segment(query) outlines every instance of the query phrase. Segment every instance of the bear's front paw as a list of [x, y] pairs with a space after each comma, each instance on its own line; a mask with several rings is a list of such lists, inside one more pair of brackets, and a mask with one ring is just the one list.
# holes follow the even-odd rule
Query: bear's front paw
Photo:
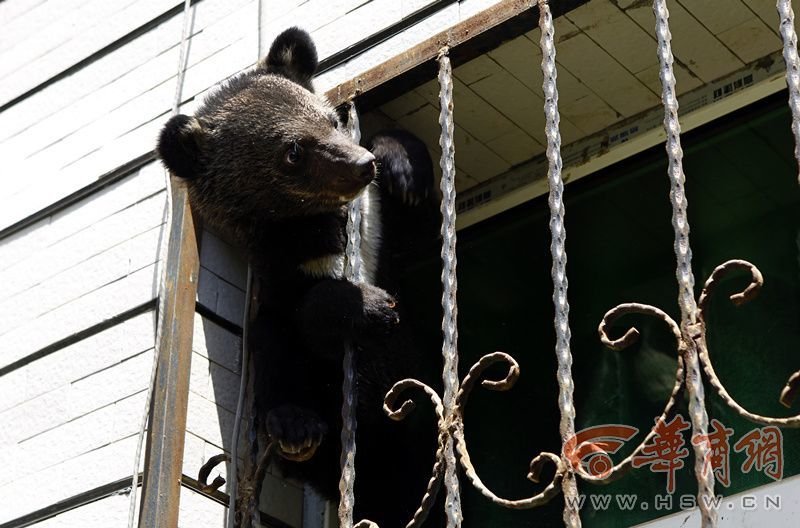
[[315, 453], [327, 431], [327, 425], [315, 412], [305, 408], [291, 405], [283, 405], [268, 411], [266, 422], [267, 431], [277, 446], [279, 454], [284, 458], [291, 461], [302, 462], [310, 459]]
[[428, 202], [430, 198], [436, 196], [435, 183], [431, 158], [426, 145], [421, 139], [407, 131], [398, 129], [383, 131], [371, 139], [370, 149], [378, 160], [380, 186], [406, 206], [415, 206]]
[[383, 289], [364, 283], [359, 285], [362, 291], [363, 311], [364, 316], [360, 330], [372, 335], [385, 335], [390, 333], [396, 328], [400, 321], [395, 298]]

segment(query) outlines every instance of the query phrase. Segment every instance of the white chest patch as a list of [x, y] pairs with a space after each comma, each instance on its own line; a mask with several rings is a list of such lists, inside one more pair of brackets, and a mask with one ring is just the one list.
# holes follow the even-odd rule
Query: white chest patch
[[339, 278], [343, 276], [344, 270], [344, 254], [336, 254], [334, 255], [328, 255], [307, 261], [300, 265], [300, 269], [307, 275], [314, 278]]
[[[361, 197], [361, 209], [362, 213], [361, 236], [362, 280], [370, 284], [375, 284], [381, 241], [381, 228], [379, 190], [375, 183], [368, 185]], [[345, 258], [343, 253], [324, 256], [307, 261], [300, 265], [300, 269], [309, 276], [315, 278], [342, 278], [344, 274], [344, 268]]]

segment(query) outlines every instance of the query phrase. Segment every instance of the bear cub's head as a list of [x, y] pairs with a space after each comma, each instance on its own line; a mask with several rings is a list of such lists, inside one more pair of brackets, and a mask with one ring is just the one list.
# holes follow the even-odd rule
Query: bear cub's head
[[194, 116], [178, 115], [170, 119], [161, 132], [157, 148], [158, 155], [171, 172], [186, 181], [193, 206], [207, 222], [243, 243], [259, 235], [258, 230], [271, 222], [338, 211], [375, 178], [375, 158], [369, 151], [353, 142], [334, 109], [326, 100], [314, 93], [311, 79], [318, 65], [317, 52], [309, 34], [297, 28], [290, 28], [277, 37], [268, 54], [253, 70], [234, 77], [207, 99]]

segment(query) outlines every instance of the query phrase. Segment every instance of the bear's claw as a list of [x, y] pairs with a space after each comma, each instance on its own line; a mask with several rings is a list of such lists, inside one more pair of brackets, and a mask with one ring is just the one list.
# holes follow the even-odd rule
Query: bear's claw
[[363, 307], [364, 313], [363, 330], [369, 333], [389, 333], [399, 324], [400, 320], [397, 310], [397, 302], [395, 298], [383, 289], [364, 283], [358, 284], [362, 291]]
[[272, 440], [276, 442], [279, 455], [288, 460], [298, 462], [309, 460], [315, 453], [327, 431], [327, 426], [315, 412], [301, 407], [290, 405], [282, 405], [269, 411], [266, 424], [267, 430]]

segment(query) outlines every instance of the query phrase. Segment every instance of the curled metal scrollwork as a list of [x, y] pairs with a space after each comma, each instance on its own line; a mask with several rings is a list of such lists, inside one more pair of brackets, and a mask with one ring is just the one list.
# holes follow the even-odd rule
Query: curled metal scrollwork
[[[542, 492], [532, 497], [516, 500], [510, 500], [499, 497], [484, 485], [474, 468], [470, 459], [464, 434], [464, 413], [467, 400], [476, 383], [480, 380], [480, 384], [489, 390], [504, 391], [512, 388], [519, 375], [519, 365], [510, 355], [501, 352], [484, 355], [470, 370], [463, 380], [456, 397], [456, 404], [452, 419], [448, 420], [445, 416], [443, 402], [437, 393], [430, 387], [414, 379], [405, 379], [397, 382], [387, 394], [384, 403], [384, 410], [389, 417], [395, 420], [403, 420], [415, 407], [414, 401], [406, 400], [398, 407], [396, 405], [402, 393], [410, 389], [418, 389], [426, 393], [433, 403], [439, 426], [437, 450], [432, 475], [420, 506], [406, 528], [418, 526], [425, 520], [434, 502], [442, 483], [444, 472], [444, 454], [447, 437], [453, 435], [460, 462], [470, 482], [485, 496], [497, 504], [514, 509], [528, 509], [544, 504], [560, 492], [559, 484], [568, 469], [560, 457], [553, 453], [545, 452], [538, 455], [531, 461], [528, 479], [537, 483], [545, 463], [550, 462], [556, 466], [555, 476]], [[485, 370], [494, 364], [504, 362], [510, 366], [507, 373], [501, 380], [479, 379]], [[368, 520], [361, 520], [353, 528], [377, 528], [377, 524]]]
[[207, 480], [211, 472], [215, 467], [224, 462], [230, 462], [230, 457], [225, 452], [211, 457], [201, 467], [198, 473], [197, 480], [201, 491], [207, 493], [219, 490], [227, 481], [220, 475], [216, 476], [210, 485]]
[[[610, 468], [605, 468], [600, 475], [590, 474], [578, 460], [570, 460], [573, 471], [586, 481], [597, 483], [610, 483], [624, 475], [630, 468], [633, 458], [640, 454], [655, 436], [658, 425], [666, 423], [666, 419], [674, 406], [678, 395], [685, 381], [685, 367], [683, 358], [685, 347], [678, 324], [667, 314], [654, 306], [637, 303], [624, 303], [608, 311], [599, 325], [598, 330], [601, 342], [613, 350], [620, 351], [632, 345], [639, 339], [640, 333], [635, 327], [631, 327], [619, 338], [614, 339], [609, 336], [608, 329], [616, 321], [623, 316], [629, 314], [638, 314], [652, 316], [662, 321], [668, 326], [676, 341], [678, 350], [676, 376], [675, 382], [669, 398], [662, 413], [656, 420], [656, 424], [629, 456]], [[599, 447], [592, 450], [598, 453], [606, 453]], [[579, 450], [582, 446], [576, 445], [574, 449]]]
[[456, 441], [456, 449], [459, 454], [459, 459], [467, 477], [475, 488], [496, 504], [512, 509], [529, 509], [546, 503], [560, 492], [560, 483], [566, 472], [566, 467], [559, 456], [553, 453], [542, 452], [531, 461], [528, 479], [534, 482], [539, 482], [539, 476], [546, 462], [550, 460], [556, 467], [556, 472], [552, 480], [541, 493], [528, 498], [512, 500], [499, 497], [484, 484], [475, 470], [470, 458], [464, 434], [464, 416], [466, 402], [475, 384], [487, 368], [496, 363], [504, 362], [510, 365], [507, 374], [500, 380], [482, 380], [481, 385], [489, 390], [500, 391], [509, 390], [515, 383], [519, 375], [519, 364], [509, 355], [501, 351], [485, 355], [473, 365], [464, 379], [457, 395], [453, 431]]
[[[523, 499], [506, 499], [497, 495], [484, 484], [471, 461], [465, 437], [465, 411], [468, 398], [477, 384], [494, 391], [506, 391], [512, 388], [520, 375], [519, 365], [514, 358], [504, 352], [495, 352], [481, 357], [470, 369], [462, 381], [456, 396], [452, 417], [446, 417], [442, 399], [431, 387], [415, 379], [405, 379], [397, 382], [385, 396], [383, 408], [389, 418], [400, 422], [415, 409], [416, 405], [411, 399], [401, 399], [408, 390], [419, 390], [425, 393], [432, 402], [438, 423], [438, 441], [432, 473], [420, 505], [405, 528], [413, 528], [421, 525], [428, 515], [444, 480], [445, 448], [448, 438], [453, 438], [459, 462], [471, 484], [482, 494], [496, 504], [511, 509], [529, 509], [545, 504], [560, 492], [560, 483], [570, 471], [587, 481], [597, 483], [609, 483], [621, 477], [631, 468], [633, 460], [652, 442], [660, 425], [664, 425], [686, 380], [685, 355], [690, 347], [696, 347], [700, 361], [712, 385], [726, 404], [742, 416], [758, 424], [800, 427], [800, 415], [786, 418], [772, 418], [751, 413], [739, 405], [727, 392], [713, 369], [706, 344], [706, 318], [710, 297], [719, 281], [732, 270], [744, 270], [751, 274], [751, 282], [741, 291], [730, 295], [730, 299], [737, 307], [751, 300], [758, 294], [764, 278], [754, 265], [743, 260], [731, 260], [717, 267], [709, 277], [698, 300], [698, 321], [683, 330], [667, 313], [653, 306], [637, 303], [620, 304], [607, 312], [598, 326], [600, 341], [609, 348], [619, 351], [631, 346], [639, 339], [640, 332], [632, 325], [618, 338], [610, 336], [609, 328], [624, 315], [636, 314], [654, 317], [666, 324], [676, 341], [678, 354], [675, 381], [668, 400], [655, 425], [633, 451], [614, 466], [601, 445], [588, 441], [576, 446], [578, 440], [566, 441], [562, 455], [544, 451], [532, 459], [527, 479], [537, 483], [546, 462], [555, 465], [555, 475], [540, 493]], [[590, 452], [604, 457], [602, 472], [589, 472], [581, 461], [565, 453], [569, 449], [576, 452]], [[800, 389], [800, 370], [791, 376], [781, 395], [781, 401], [786, 405]], [[484, 379], [487, 368], [500, 363], [507, 365], [507, 372], [499, 379]], [[380, 528], [372, 520], [360, 520], [353, 528]], [[272, 451], [267, 448], [267, 458]]]
[[[433, 404], [439, 427], [437, 449], [432, 474], [427, 486], [420, 505], [410, 521], [406, 524], [406, 528], [413, 528], [421, 525], [427, 517], [441, 487], [444, 473], [444, 451], [445, 441], [449, 433], [445, 424], [443, 403], [436, 391], [427, 385], [415, 379], [403, 379], [393, 385], [384, 398], [383, 410], [390, 419], [397, 421], [403, 420], [417, 405], [411, 400], [407, 398], [398, 408], [396, 404], [403, 393], [412, 389], [422, 390], [430, 399]], [[353, 528], [378, 528], [377, 523], [369, 520], [361, 520], [355, 524]]]
[[[720, 280], [734, 270], [741, 270], [749, 272], [751, 276], [751, 281], [745, 289], [729, 296], [732, 303], [737, 306], [741, 306], [754, 298], [760, 290], [763, 284], [763, 276], [756, 266], [744, 260], [730, 260], [715, 268], [706, 282], [703, 289], [698, 302], [699, 313], [698, 330], [693, 336], [696, 342], [700, 361], [710, 382], [722, 400], [732, 409], [746, 419], [758, 424], [788, 427], [800, 427], [800, 415], [782, 418], [764, 416], [750, 412], [741, 406], [727, 391], [719, 379], [712, 365], [706, 341], [706, 320], [708, 305], [714, 289]], [[800, 389], [800, 370], [791, 376], [781, 393], [780, 400], [782, 404], [788, 407]]]

